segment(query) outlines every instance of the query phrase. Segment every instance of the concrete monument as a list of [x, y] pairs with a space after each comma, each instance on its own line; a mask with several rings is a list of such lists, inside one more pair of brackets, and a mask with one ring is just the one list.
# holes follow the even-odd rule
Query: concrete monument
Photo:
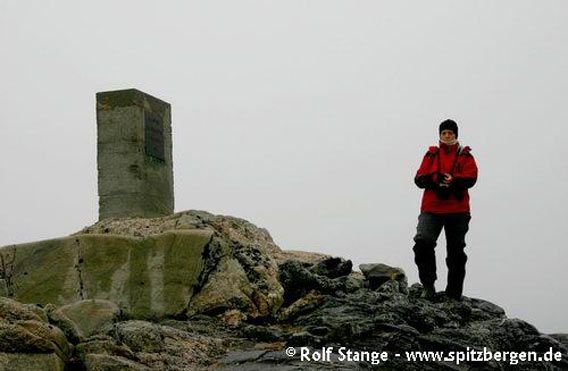
[[138, 217], [152, 218], [172, 214], [174, 209], [172, 150], [171, 109], [170, 104], [136, 89], [113, 91], [96, 93], [97, 132], [98, 136], [97, 145], [98, 188], [99, 198], [99, 220], [111, 218]]

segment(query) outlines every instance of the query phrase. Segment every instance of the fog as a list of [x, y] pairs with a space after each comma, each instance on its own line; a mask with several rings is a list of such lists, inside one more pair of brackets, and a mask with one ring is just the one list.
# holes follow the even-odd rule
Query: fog
[[[361, 263], [381, 262], [405, 269], [411, 283], [418, 281], [412, 250], [421, 194], [412, 179], [428, 146], [437, 143], [438, 124], [447, 117], [458, 121], [460, 143], [471, 147], [479, 168], [479, 181], [470, 192], [472, 213], [466, 251], [469, 256], [464, 294], [492, 301], [505, 309], [509, 317], [523, 318], [543, 332], [568, 332], [566, 285], [568, 253], [565, 242], [568, 175], [566, 138], [568, 74], [568, 3], [561, 1], [429, 1], [266, 1], [74, 2], [70, 1], [22, 2], [0, 0], [0, 198], [0, 246], [67, 235], [95, 222], [98, 217], [95, 92], [135, 87], [172, 104], [176, 211], [196, 209], [241, 217], [268, 229], [281, 248], [321, 252]], [[442, 236], [438, 246], [439, 290], [445, 286], [445, 243]]]

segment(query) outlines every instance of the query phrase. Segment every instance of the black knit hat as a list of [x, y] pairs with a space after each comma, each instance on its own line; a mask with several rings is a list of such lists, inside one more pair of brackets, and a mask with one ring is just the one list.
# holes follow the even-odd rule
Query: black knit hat
[[443, 130], [450, 130], [454, 132], [457, 139], [458, 135], [458, 127], [456, 122], [450, 119], [447, 119], [440, 124], [439, 129], [439, 134], [441, 134]]

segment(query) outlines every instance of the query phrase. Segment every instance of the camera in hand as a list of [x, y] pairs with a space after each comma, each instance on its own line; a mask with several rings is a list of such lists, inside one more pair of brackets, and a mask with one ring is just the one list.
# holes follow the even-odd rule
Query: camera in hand
[[[438, 182], [438, 187], [436, 188], [436, 192], [439, 198], [442, 199], [446, 199], [450, 196], [451, 192], [450, 184], [442, 181], [443, 182]], [[438, 173], [438, 179], [445, 179], [445, 174]]]

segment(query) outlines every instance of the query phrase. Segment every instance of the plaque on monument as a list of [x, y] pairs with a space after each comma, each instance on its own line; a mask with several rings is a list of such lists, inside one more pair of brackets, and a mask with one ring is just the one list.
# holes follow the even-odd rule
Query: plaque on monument
[[145, 122], [145, 150], [146, 154], [162, 161], [165, 161], [164, 140], [164, 131], [162, 117], [158, 114], [154, 112], [146, 111], [144, 112]]

